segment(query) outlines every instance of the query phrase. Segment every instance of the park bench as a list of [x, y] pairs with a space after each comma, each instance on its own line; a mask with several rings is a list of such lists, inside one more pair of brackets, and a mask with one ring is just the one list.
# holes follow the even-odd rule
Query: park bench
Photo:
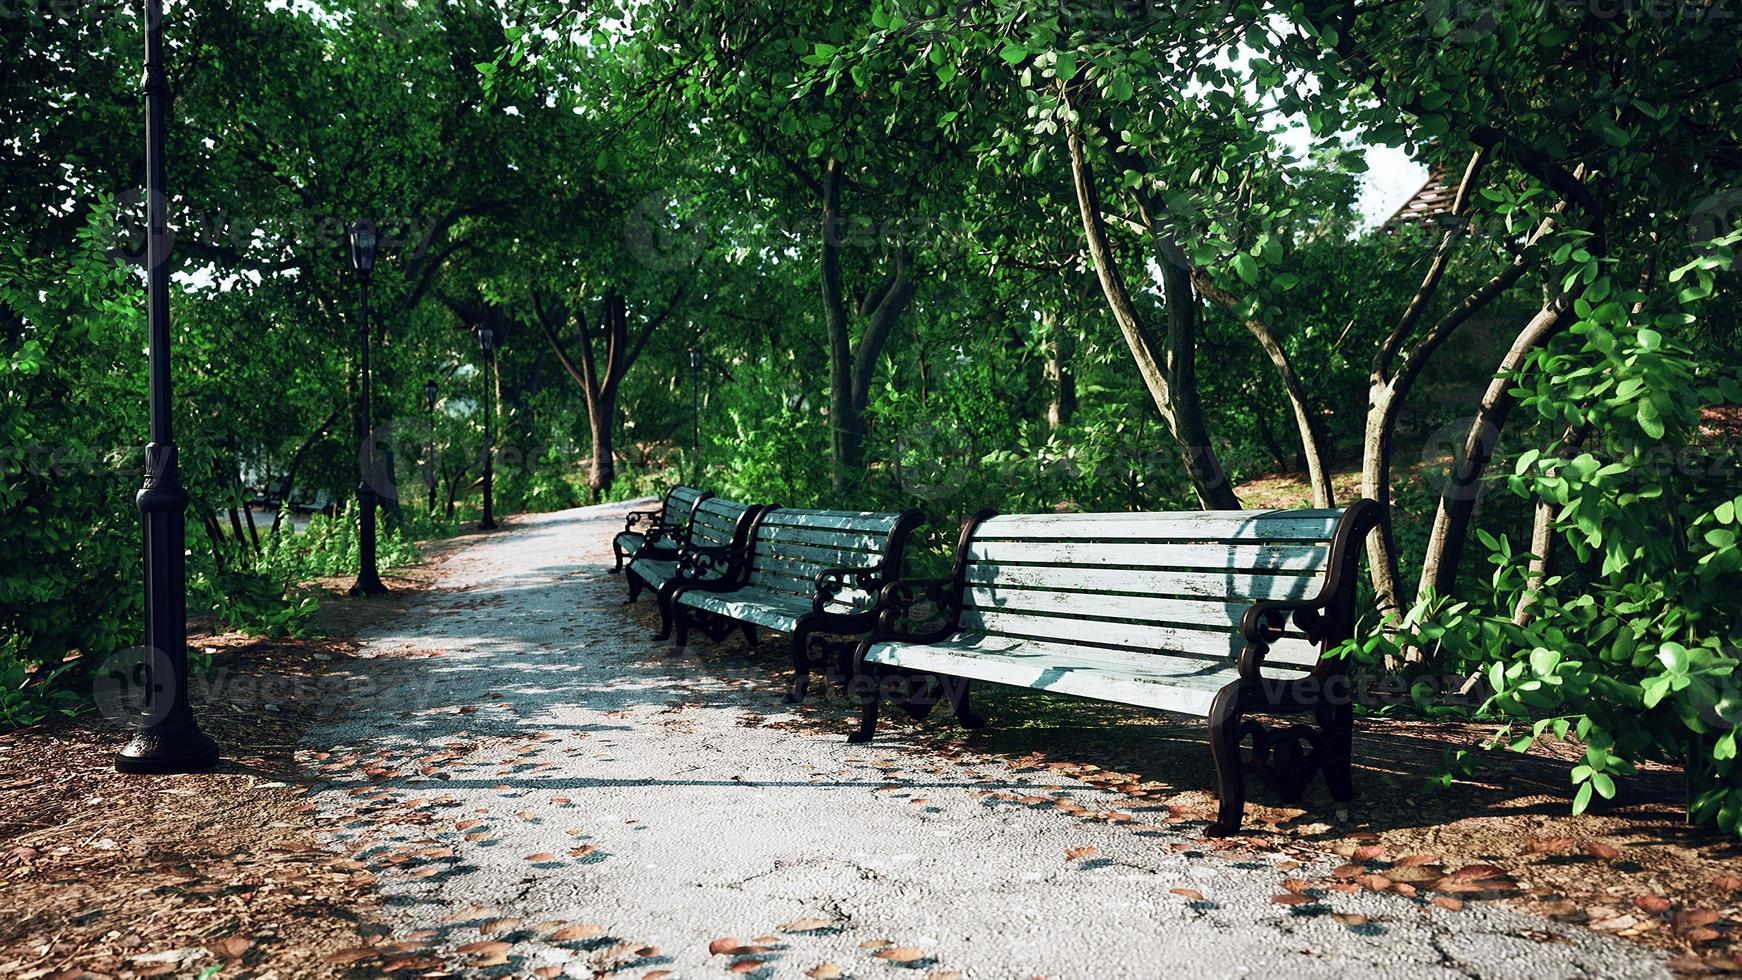
[[683, 485], [674, 485], [663, 498], [659, 507], [647, 510], [629, 512], [626, 517], [624, 530], [615, 536], [612, 543], [615, 560], [612, 574], [622, 572], [627, 560], [635, 556], [644, 548], [659, 548], [675, 554], [687, 533], [692, 512], [696, 504], [713, 494]]
[[630, 591], [629, 602], [634, 603], [643, 588], [651, 588], [656, 596], [661, 617], [661, 629], [656, 639], [664, 640], [670, 636], [672, 625], [671, 598], [676, 589], [687, 583], [715, 578], [743, 552], [751, 524], [761, 508], [706, 494], [694, 505], [687, 533], [678, 548], [645, 547], [628, 562], [626, 573]]
[[[1212, 837], [1235, 833], [1243, 816], [1244, 786], [1239, 757], [1242, 739], [1252, 737], [1252, 765], [1291, 803], [1320, 772], [1337, 803], [1351, 797], [1352, 696], [1346, 658], [1323, 656], [1353, 632], [1358, 564], [1363, 540], [1382, 518], [1380, 505], [1365, 499], [1347, 509], [1104, 514], [976, 515], [964, 523], [951, 576], [939, 580], [894, 582], [882, 588], [878, 628], [856, 650], [852, 685], [864, 711], [853, 742], [867, 742], [875, 732], [880, 700], [893, 701], [917, 718], [945, 700], [967, 728], [982, 725], [969, 706], [969, 682], [981, 681], [1206, 717], [1220, 803]], [[1249, 716], [1256, 712], [1285, 715], [1312, 712], [1317, 724], [1270, 728]]]
[[[813, 663], [830, 664], [832, 677], [844, 681], [858, 637], [875, 626], [877, 591], [900, 576], [907, 541], [924, 516], [919, 512], [883, 513], [795, 509], [768, 507], [754, 519], [745, 552], [708, 582], [686, 568], [685, 581], [674, 589], [672, 604], [679, 648], [684, 647], [692, 624], [718, 643], [736, 628], [753, 645], [757, 626], [789, 635], [795, 677], [787, 699], [792, 704], [804, 700]], [[853, 636], [850, 642], [829, 642], [829, 635]]]

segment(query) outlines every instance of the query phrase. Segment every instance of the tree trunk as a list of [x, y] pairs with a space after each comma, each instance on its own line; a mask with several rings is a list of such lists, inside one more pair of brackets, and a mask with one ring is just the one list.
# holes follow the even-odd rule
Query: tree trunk
[[590, 399], [588, 403], [589, 425], [591, 440], [591, 456], [588, 481], [593, 503], [599, 503], [603, 495], [613, 485], [615, 476], [615, 461], [613, 443], [613, 422], [616, 416], [614, 392], [600, 395], [596, 403]]
[[1561, 293], [1545, 304], [1518, 334], [1495, 372], [1443, 489], [1431, 530], [1417, 591], [1431, 590], [1442, 596], [1453, 594], [1463, 546], [1479, 494], [1479, 484], [1495, 449], [1511, 408], [1516, 404], [1514, 373], [1522, 367], [1527, 357], [1572, 321], [1575, 293]]
[[1328, 508], [1335, 506], [1334, 491], [1331, 481], [1331, 466], [1322, 425], [1310, 404], [1303, 385], [1287, 353], [1276, 339], [1268, 323], [1258, 317], [1240, 316], [1240, 303], [1234, 296], [1221, 289], [1200, 270], [1194, 269], [1192, 279], [1202, 294], [1240, 319], [1270, 360], [1280, 379], [1295, 422], [1315, 507]]
[[1074, 125], [1067, 129], [1067, 141], [1085, 241], [1110, 310], [1125, 339], [1152, 399], [1171, 431], [1189, 479], [1204, 509], [1237, 509], [1241, 506], [1224, 473], [1204, 426], [1195, 388], [1195, 338], [1197, 311], [1188, 272], [1164, 261], [1163, 283], [1170, 328], [1165, 349], [1142, 320], [1131, 299], [1108, 237], [1097, 185], [1080, 131]]
[[822, 184], [822, 237], [819, 262], [825, 326], [827, 331], [830, 366], [829, 408], [831, 433], [832, 485], [837, 493], [846, 492], [862, 472], [864, 459], [865, 413], [878, 360], [894, 325], [911, 301], [917, 285], [912, 253], [904, 246], [896, 248], [894, 271], [874, 290], [868, 292], [858, 311], [866, 323], [856, 346], [851, 339], [851, 322], [840, 261], [842, 216], [841, 193], [844, 178], [841, 161], [831, 157], [826, 164]]
[[1071, 345], [1058, 326], [1056, 314], [1048, 310], [1045, 316], [1051, 330], [1047, 341], [1044, 374], [1049, 391], [1049, 401], [1046, 414], [1049, 430], [1055, 432], [1070, 424], [1076, 407], [1076, 384], [1074, 374], [1068, 365], [1072, 352]]

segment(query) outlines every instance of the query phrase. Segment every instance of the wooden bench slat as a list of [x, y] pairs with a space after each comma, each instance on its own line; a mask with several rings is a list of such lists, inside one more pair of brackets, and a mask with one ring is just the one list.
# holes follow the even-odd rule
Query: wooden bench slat
[[1320, 575], [1216, 574], [1189, 571], [1143, 570], [1073, 566], [1020, 566], [979, 563], [966, 566], [966, 582], [980, 584], [997, 583], [1015, 587], [1051, 588], [1129, 592], [1169, 596], [1223, 598], [1232, 596], [1249, 597], [1254, 600], [1311, 598], [1319, 593], [1323, 580]]
[[866, 568], [878, 563], [882, 556], [874, 553], [820, 546], [770, 541], [759, 533], [755, 541], [753, 563], [771, 559], [815, 564], [819, 570], [830, 567]]
[[1146, 595], [1128, 595], [1013, 588], [1002, 585], [974, 585], [964, 592], [965, 605], [990, 611], [1090, 617], [1201, 626], [1214, 629], [1238, 630], [1242, 619], [1253, 604], [1250, 600], [1187, 599]]
[[1013, 642], [996, 637], [966, 637], [935, 645], [873, 644], [864, 657], [868, 662], [940, 672], [951, 676], [1159, 709], [1206, 716], [1217, 691], [1238, 676], [1233, 665], [1155, 656], [1139, 662], [1092, 658], [1079, 646]]
[[[1231, 662], [1245, 646], [1245, 640], [1235, 633], [1166, 625], [1126, 623], [1070, 617], [1028, 616], [969, 608], [962, 611], [959, 623], [964, 630], [1062, 641], [1087, 647], [1117, 647], [1151, 652], [1155, 655], [1181, 654], [1196, 657], [1221, 658]], [[1274, 643], [1266, 657], [1267, 662], [1285, 664], [1318, 662], [1317, 647], [1303, 638], [1285, 638]]]
[[1120, 541], [1124, 540], [1187, 541], [1328, 541], [1334, 534], [1341, 515], [1339, 511], [1323, 510], [1315, 511], [1219, 511], [1201, 512], [1009, 515], [994, 517], [982, 522], [975, 534], [976, 539], [1030, 539]]
[[1077, 541], [983, 541], [976, 538], [967, 548], [970, 562], [1211, 569], [1228, 571], [1271, 570], [1318, 572], [1328, 561], [1328, 547], [1309, 545], [1191, 544], [1159, 544]]
[[757, 530], [759, 539], [782, 543], [791, 543], [805, 545], [819, 545], [840, 549], [850, 549], [881, 554], [887, 540], [887, 532], [865, 532], [836, 529], [819, 529], [765, 524]]
[[804, 528], [828, 528], [851, 531], [881, 532], [887, 534], [900, 519], [900, 515], [870, 512], [828, 511], [814, 511], [777, 508], [766, 513], [762, 519], [763, 524], [768, 525]]

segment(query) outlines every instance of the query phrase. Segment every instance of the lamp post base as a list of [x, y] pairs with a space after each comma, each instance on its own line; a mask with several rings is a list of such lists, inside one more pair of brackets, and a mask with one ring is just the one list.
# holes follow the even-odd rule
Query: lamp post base
[[203, 772], [216, 766], [220, 758], [220, 746], [191, 720], [179, 726], [155, 728], [138, 732], [115, 756], [115, 770], [131, 774], [155, 775]]
[[359, 578], [348, 591], [349, 596], [371, 596], [388, 594], [391, 590], [381, 582], [378, 576], [370, 573]]

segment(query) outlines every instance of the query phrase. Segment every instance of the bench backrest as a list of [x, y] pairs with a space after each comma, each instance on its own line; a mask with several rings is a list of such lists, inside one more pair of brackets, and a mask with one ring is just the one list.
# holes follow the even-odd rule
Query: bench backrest
[[[1013, 515], [989, 517], [965, 533], [961, 549], [962, 603], [959, 625], [962, 631], [1032, 639], [1130, 654], [1136, 652], [1219, 660], [1236, 659], [1245, 645], [1239, 631], [1242, 617], [1255, 601], [1267, 599], [1311, 599], [1319, 595], [1332, 559], [1332, 543], [1345, 512], [1334, 510], [1281, 510]], [[1311, 668], [1319, 661], [1319, 647], [1293, 628], [1271, 644], [1265, 663], [1281, 667]]]
[[747, 534], [748, 526], [746, 522], [751, 506], [716, 496], [708, 496], [695, 505], [692, 515], [689, 542], [692, 546], [708, 548], [729, 546], [738, 541], [737, 535], [741, 526]]
[[687, 527], [697, 503], [712, 496], [698, 489], [683, 485], [676, 485], [669, 490], [662, 503], [661, 523], [669, 527]]
[[[769, 508], [760, 515], [753, 530], [749, 571], [746, 581], [748, 586], [790, 594], [810, 600], [817, 595], [816, 577], [827, 568], [882, 569], [878, 577], [883, 582], [899, 577], [908, 538], [923, 518], [918, 511], [889, 513]], [[833, 597], [830, 605], [867, 609], [874, 605], [876, 585], [867, 591], [851, 581]]]

